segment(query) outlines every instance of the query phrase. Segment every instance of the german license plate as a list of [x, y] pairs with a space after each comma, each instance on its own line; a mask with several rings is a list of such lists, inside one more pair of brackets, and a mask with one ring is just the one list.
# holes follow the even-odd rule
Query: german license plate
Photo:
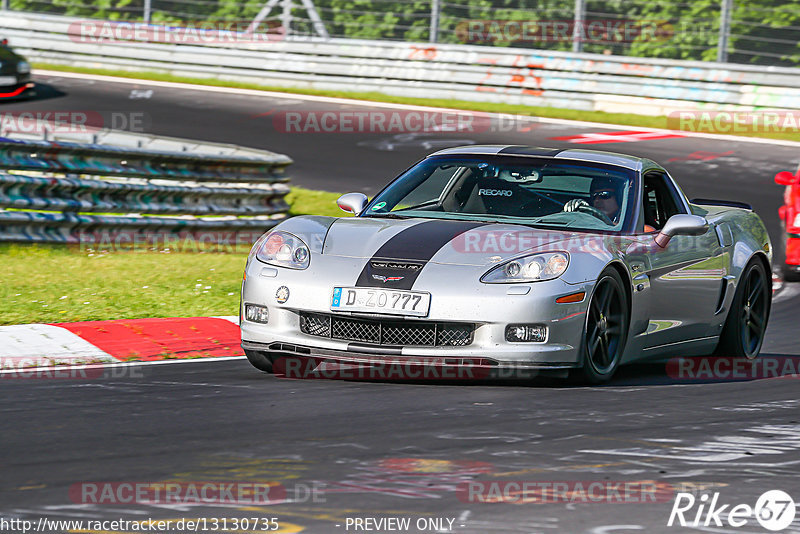
[[429, 311], [431, 297], [429, 293], [375, 288], [358, 288], [334, 287], [331, 306], [331, 310], [366, 312], [400, 315], [426, 316]]
[[0, 86], [3, 86], [14, 85], [18, 82], [15, 76], [0, 76]]

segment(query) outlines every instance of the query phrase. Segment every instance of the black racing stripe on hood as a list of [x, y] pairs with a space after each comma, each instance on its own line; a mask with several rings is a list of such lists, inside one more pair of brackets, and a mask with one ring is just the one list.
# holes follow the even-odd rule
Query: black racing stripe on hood
[[[426, 264], [440, 249], [459, 235], [484, 225], [486, 223], [440, 220], [433, 220], [420, 223], [401, 231], [381, 246], [363, 268], [356, 283], [356, 287], [379, 287], [393, 289], [411, 289], [418, 276]], [[393, 281], [389, 278], [401, 278]]]

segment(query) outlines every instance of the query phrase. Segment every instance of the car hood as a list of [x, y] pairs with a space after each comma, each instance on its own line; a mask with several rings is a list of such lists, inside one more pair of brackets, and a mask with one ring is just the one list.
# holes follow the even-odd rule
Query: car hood
[[343, 218], [334, 220], [329, 228], [321, 251], [323, 255], [430, 263], [461, 265], [488, 266], [535, 250], [563, 250], [559, 245], [565, 246], [576, 240], [582, 242], [596, 237], [591, 234], [554, 230], [537, 229], [520, 225], [431, 219]]

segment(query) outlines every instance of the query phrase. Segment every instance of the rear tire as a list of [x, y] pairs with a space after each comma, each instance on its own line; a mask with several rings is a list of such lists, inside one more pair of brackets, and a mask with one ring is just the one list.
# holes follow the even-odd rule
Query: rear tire
[[613, 269], [607, 269], [601, 273], [595, 286], [587, 308], [587, 313], [581, 350], [583, 357], [582, 373], [584, 381], [595, 385], [609, 381], [618, 367], [626, 344], [629, 325], [629, 310], [624, 283], [619, 273]]
[[716, 354], [721, 356], [752, 359], [757, 357], [763, 345], [764, 334], [767, 326], [771, 305], [770, 280], [764, 267], [759, 259], [752, 259], [745, 268], [742, 274], [722, 332]]
[[243, 350], [248, 360], [253, 366], [261, 371], [272, 374], [273, 372], [273, 363], [272, 359], [262, 352], [245, 349]]

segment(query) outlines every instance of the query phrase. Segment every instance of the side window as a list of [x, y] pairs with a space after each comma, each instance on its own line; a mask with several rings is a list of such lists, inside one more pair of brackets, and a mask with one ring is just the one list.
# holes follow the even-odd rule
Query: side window
[[656, 230], [660, 230], [671, 216], [681, 212], [676, 201], [675, 194], [663, 174], [658, 172], [651, 172], [644, 176], [643, 204], [644, 224], [653, 228]]

